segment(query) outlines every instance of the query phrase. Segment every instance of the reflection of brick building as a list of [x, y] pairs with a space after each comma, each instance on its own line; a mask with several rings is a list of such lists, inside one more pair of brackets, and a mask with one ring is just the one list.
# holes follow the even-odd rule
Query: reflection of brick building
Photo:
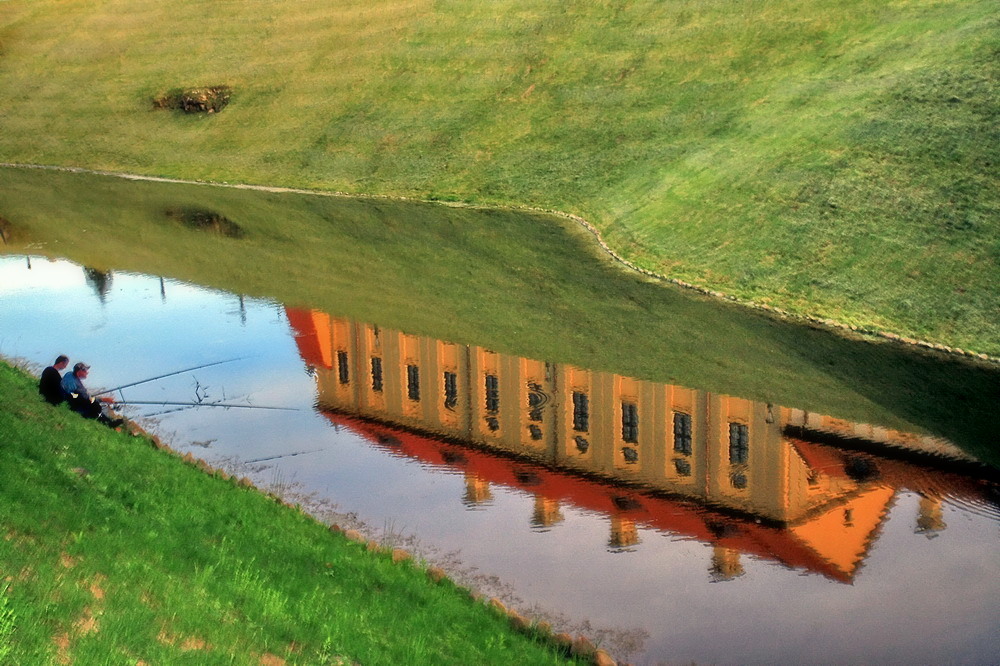
[[[885, 442], [932, 447], [945, 446], [934, 439], [855, 424], [783, 407], [676, 386], [505, 355], [475, 346], [453, 344], [307, 311], [287, 309], [303, 359], [316, 370], [320, 407], [368, 420], [350, 422], [377, 442], [400, 441], [406, 453], [435, 463], [463, 467], [467, 478], [465, 503], [489, 502], [492, 482], [521, 487], [536, 495], [533, 525], [547, 527], [562, 521], [561, 502], [604, 511], [612, 520], [609, 546], [622, 549], [639, 543], [638, 524], [684, 532], [714, 544], [713, 575], [726, 580], [741, 574], [740, 553], [756, 553], [847, 581], [861, 561], [894, 495], [894, 489], [876, 481], [878, 467], [870, 458], [787, 436], [789, 425], [800, 431], [812, 428], [854, 437], [865, 435]], [[417, 435], [413, 431], [473, 444], [505, 455], [492, 460], [480, 451], [459, 452], [454, 445]], [[710, 517], [663, 496], [691, 499], [724, 513]], [[642, 492], [614, 490], [592, 478], [621, 482]], [[511, 457], [544, 464], [530, 472], [510, 462]], [[404, 428], [387, 434], [385, 423]], [[759, 527], [762, 518], [772, 527]]]

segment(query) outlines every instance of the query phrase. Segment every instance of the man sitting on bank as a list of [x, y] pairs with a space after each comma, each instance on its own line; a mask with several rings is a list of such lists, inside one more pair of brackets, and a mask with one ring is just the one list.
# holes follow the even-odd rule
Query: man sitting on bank
[[119, 426], [123, 423], [123, 419], [115, 419], [108, 416], [106, 404], [112, 404], [113, 400], [109, 395], [98, 399], [91, 397], [83, 382], [88, 376], [90, 366], [78, 361], [74, 366], [73, 371], [65, 374], [62, 379], [61, 386], [70, 408], [85, 417], [95, 419], [113, 428]]
[[46, 367], [42, 372], [39, 384], [39, 393], [50, 403], [54, 405], [60, 405], [65, 399], [65, 395], [60, 384], [62, 380], [61, 373], [68, 365], [69, 358], [64, 355], [59, 355], [52, 366]]

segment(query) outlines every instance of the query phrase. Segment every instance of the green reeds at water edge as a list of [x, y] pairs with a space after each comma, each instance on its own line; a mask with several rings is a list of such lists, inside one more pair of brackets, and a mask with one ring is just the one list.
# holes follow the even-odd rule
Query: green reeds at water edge
[[510, 619], [493, 612], [446, 579], [436, 581], [410, 561], [395, 563], [389, 554], [374, 552], [268, 496], [201, 470], [152, 445], [149, 439], [113, 431], [42, 401], [30, 376], [0, 363], [0, 503], [4, 508], [0, 524], [0, 663], [143, 663], [258, 664], [270, 658], [305, 664], [370, 664], [565, 663], [566, 658], [535, 630], [514, 631]]

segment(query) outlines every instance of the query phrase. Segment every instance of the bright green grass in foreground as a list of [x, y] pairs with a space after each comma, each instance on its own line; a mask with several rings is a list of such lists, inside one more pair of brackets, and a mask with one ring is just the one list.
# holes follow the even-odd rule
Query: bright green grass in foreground
[[475, 602], [448, 581], [436, 584], [411, 564], [393, 564], [387, 555], [377, 555], [261, 494], [208, 475], [151, 446], [147, 440], [112, 431], [41, 401], [32, 378], [0, 363], [0, 505], [0, 662], [22, 664], [64, 663], [259, 664], [267, 654], [300, 664], [541, 664], [566, 662], [542, 642], [511, 630], [508, 621]]
[[[615, 249], [644, 267], [783, 308], [996, 354], [1000, 348], [1000, 127], [998, 83], [1000, 20], [994, 0], [699, 0], [614, 2], [326, 0], [219, 2], [188, 0], [7, 0], [0, 16], [0, 126], [0, 161], [82, 166], [180, 177], [548, 207], [582, 215], [598, 226]], [[191, 117], [152, 109], [151, 98], [173, 87], [227, 84], [235, 90], [231, 106], [213, 117]]]

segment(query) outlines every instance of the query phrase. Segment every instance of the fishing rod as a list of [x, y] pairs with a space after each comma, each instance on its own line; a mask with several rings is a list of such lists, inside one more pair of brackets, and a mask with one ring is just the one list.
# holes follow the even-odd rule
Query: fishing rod
[[139, 385], [172, 376], [204, 368], [245, 359], [247, 357], [239, 357], [230, 359], [208, 363], [168, 373], [154, 377], [134, 382], [108, 389], [92, 394], [94, 397], [121, 390], [122, 389]]
[[272, 406], [266, 406], [242, 404], [213, 402], [209, 403], [170, 401], [165, 401], [159, 400], [150, 401], [120, 400], [115, 404], [132, 405], [182, 406], [187, 407], [213, 407], [236, 408], [271, 410], [294, 411], [300, 411], [299, 408], [295, 408]]
[[[214, 403], [194, 402], [186, 405], [174, 407], [173, 408], [141, 415], [143, 418], [147, 418], [175, 413], [203, 406], [208, 406]], [[118, 403], [126, 406], [130, 403]], [[219, 400], [218, 403], [223, 402]]]

